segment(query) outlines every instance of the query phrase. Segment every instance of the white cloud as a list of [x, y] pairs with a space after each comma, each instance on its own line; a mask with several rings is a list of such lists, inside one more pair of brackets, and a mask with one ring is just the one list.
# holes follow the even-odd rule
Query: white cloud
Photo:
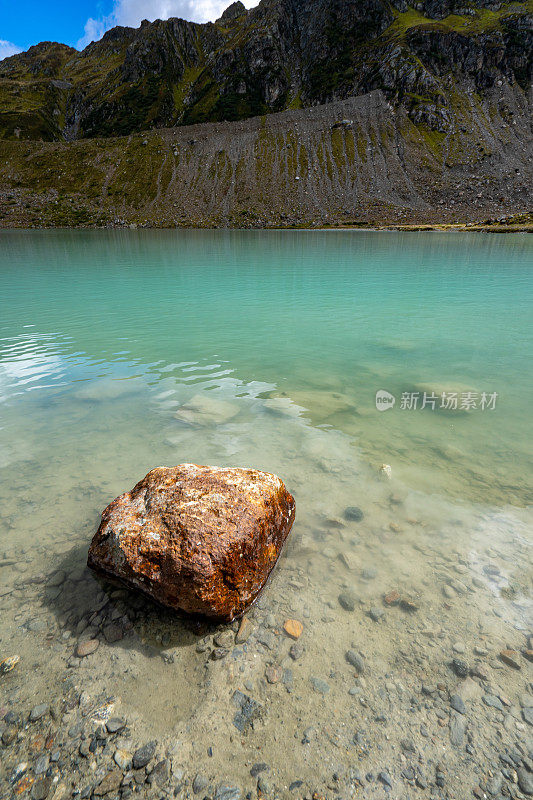
[[5, 40], [0, 39], [0, 60], [21, 52], [21, 48], [10, 42]]
[[[89, 18], [86, 23], [84, 36], [77, 42], [77, 48], [81, 49], [91, 42], [99, 39], [109, 29], [117, 25], [138, 27], [143, 19], [154, 20], [178, 17], [197, 22], [205, 22], [219, 18], [224, 10], [231, 4], [231, 0], [151, 0], [115, 0], [113, 10], [110, 15], [99, 19]], [[243, 0], [245, 7], [250, 8], [257, 5], [258, 0]]]
[[84, 36], [79, 39], [76, 45], [77, 49], [84, 49], [90, 42], [99, 40], [110, 26], [106, 26], [106, 20], [102, 19], [98, 20], [91, 17], [87, 19], [84, 28]]

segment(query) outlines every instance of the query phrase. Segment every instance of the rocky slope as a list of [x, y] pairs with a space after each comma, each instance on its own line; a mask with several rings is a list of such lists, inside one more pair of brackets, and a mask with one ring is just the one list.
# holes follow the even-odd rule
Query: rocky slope
[[[529, 105], [506, 86], [494, 87], [478, 110], [466, 109], [449, 136], [414, 124], [404, 109], [393, 110], [381, 91], [304, 110], [294, 110], [238, 122], [212, 123], [166, 129], [126, 137], [89, 139], [68, 143], [5, 142], [0, 149], [0, 226], [86, 225], [217, 226], [253, 227], [394, 222], [476, 221], [529, 210], [533, 180], [533, 141]], [[511, 104], [514, 124], [510, 125], [500, 109]]]

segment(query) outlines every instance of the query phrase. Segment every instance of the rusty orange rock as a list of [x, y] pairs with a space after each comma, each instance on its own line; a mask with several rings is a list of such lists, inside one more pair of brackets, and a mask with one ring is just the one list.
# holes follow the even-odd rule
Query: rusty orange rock
[[400, 594], [397, 590], [393, 590], [384, 595], [383, 599], [385, 604], [389, 606], [397, 605], [400, 601]]
[[285, 622], [283, 627], [287, 635], [292, 638], [296, 640], [300, 637], [303, 631], [303, 625], [300, 621], [293, 619], [289, 619], [285, 621]]
[[102, 575], [117, 579], [132, 588], [139, 589], [163, 605], [188, 613], [229, 621], [243, 614], [258, 596], [281, 553], [295, 517], [295, 500], [277, 476], [251, 469], [223, 468], [185, 464], [172, 468], [160, 467], [153, 470], [129, 492], [120, 496], [106, 508], [89, 550], [88, 565]]

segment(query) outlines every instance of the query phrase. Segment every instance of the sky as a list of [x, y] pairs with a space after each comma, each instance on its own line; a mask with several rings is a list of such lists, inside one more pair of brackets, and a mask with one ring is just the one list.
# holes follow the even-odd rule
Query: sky
[[[79, 48], [85, 47], [89, 42], [100, 38], [106, 30], [116, 25], [137, 27], [143, 19], [151, 20], [178, 17], [200, 22], [217, 19], [232, 0], [43, 0], [0, 0], [0, 60], [39, 42], [48, 40], [61, 42]], [[247, 8], [257, 5], [258, 0], [242, 0]]]

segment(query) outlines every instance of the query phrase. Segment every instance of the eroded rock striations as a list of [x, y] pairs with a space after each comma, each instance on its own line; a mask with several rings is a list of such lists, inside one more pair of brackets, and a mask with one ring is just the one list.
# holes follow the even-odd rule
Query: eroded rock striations
[[90, 546], [88, 565], [96, 571], [142, 591], [163, 605], [188, 613], [229, 621], [241, 615], [258, 596], [280, 555], [295, 518], [295, 501], [277, 476], [251, 469], [223, 468], [185, 464], [173, 468], [161, 467], [152, 470], [133, 489], [114, 500], [103, 512], [100, 526]]

